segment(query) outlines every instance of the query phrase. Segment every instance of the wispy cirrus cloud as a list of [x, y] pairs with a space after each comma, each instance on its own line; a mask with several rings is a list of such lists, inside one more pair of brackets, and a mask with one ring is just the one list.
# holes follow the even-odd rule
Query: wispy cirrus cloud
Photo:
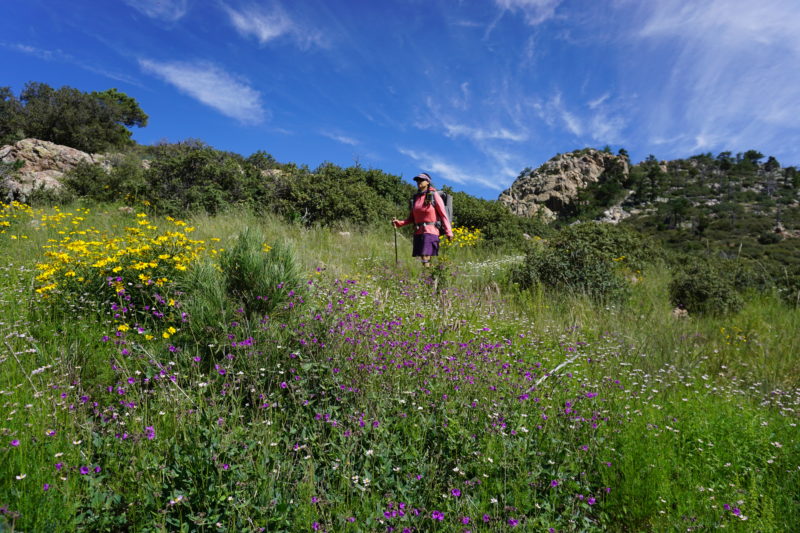
[[495, 4], [504, 11], [519, 12], [524, 16], [526, 23], [532, 26], [538, 25], [554, 16], [557, 8], [562, 0], [495, 0]]
[[552, 128], [566, 131], [581, 140], [607, 144], [618, 144], [625, 141], [624, 132], [628, 124], [624, 117], [610, 100], [611, 95], [606, 93], [584, 104], [568, 105], [560, 91], [556, 91], [548, 100], [535, 100], [531, 105], [540, 119]]
[[228, 16], [231, 23], [241, 36], [247, 38], [253, 38], [262, 45], [281, 37], [287, 37], [293, 40], [300, 48], [305, 49], [315, 46], [323, 47], [327, 44], [321, 32], [297, 23], [280, 4], [274, 2], [271, 6], [252, 4], [238, 9], [223, 3], [222, 7]]
[[344, 144], [352, 146], [356, 146], [360, 144], [358, 140], [343, 134], [339, 132], [333, 131], [324, 130], [319, 132], [323, 136], [338, 142]]
[[793, 0], [766, 0], [756, 3], [745, 0], [717, 0], [689, 3], [678, 0], [654, 0], [640, 5], [639, 18], [630, 26], [637, 28], [632, 37], [637, 44], [653, 47], [669, 58], [662, 82], [661, 100], [647, 112], [648, 135], [652, 140], [676, 139], [672, 145], [673, 151], [757, 148], [763, 146], [784, 146], [786, 154], [800, 155], [797, 146], [800, 136], [796, 113], [800, 106], [800, 70], [794, 67], [800, 62], [800, 4]]
[[470, 183], [476, 183], [493, 190], [501, 190], [504, 188], [494, 180], [490, 180], [466, 171], [462, 168], [447, 161], [442, 157], [422, 151], [399, 147], [398, 151], [402, 154], [412, 159], [423, 169], [431, 174], [435, 182], [438, 176], [451, 182], [463, 185]]
[[151, 18], [167, 22], [176, 22], [185, 16], [188, 11], [188, 0], [123, 0], [126, 4]]
[[59, 49], [52, 50], [19, 43], [10, 43], [0, 42], [0, 47], [32, 56], [45, 61], [54, 61], [74, 65], [84, 70], [118, 81], [138, 86], [142, 84], [130, 76], [114, 71], [105, 69], [89, 62], [78, 58]]
[[[493, 105], [491, 112], [493, 117], [480, 125], [471, 125], [460, 121], [468, 116], [474, 118], [479, 112], [469, 110], [470, 89], [467, 83], [462, 83], [459, 88], [459, 93], [452, 97], [448, 103], [453, 110], [447, 112], [430, 97], [426, 99], [426, 110], [420, 119], [415, 122], [415, 126], [421, 129], [437, 130], [443, 132], [449, 138], [465, 138], [480, 144], [486, 141], [502, 141], [523, 142], [529, 138], [528, 132], [515, 123], [513, 129], [505, 125], [500, 125], [497, 110]], [[485, 122], [491, 122], [488, 126]]]
[[260, 93], [249, 85], [249, 83], [233, 76], [214, 64], [206, 62], [159, 62], [147, 59], [140, 59], [139, 64], [142, 69], [159, 77], [177, 88], [182, 92], [225, 115], [246, 124], [258, 124], [266, 120], [268, 113], [262, 105]]

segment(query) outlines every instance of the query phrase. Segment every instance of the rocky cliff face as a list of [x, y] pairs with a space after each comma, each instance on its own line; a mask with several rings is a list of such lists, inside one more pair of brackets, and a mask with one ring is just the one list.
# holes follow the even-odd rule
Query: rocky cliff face
[[[10, 199], [25, 200], [34, 190], [58, 190], [61, 186], [61, 179], [65, 173], [74, 168], [81, 163], [105, 164], [105, 158], [100, 155], [93, 155], [65, 146], [46, 141], [35, 139], [24, 139], [12, 145], [7, 145], [0, 148], [0, 161], [6, 164], [6, 169], [0, 176], [0, 189], [7, 193]], [[14, 171], [10, 170], [8, 166], [15, 163], [22, 166]]]
[[535, 170], [524, 174], [517, 178], [510, 188], [499, 195], [499, 201], [506, 205], [517, 215], [530, 217], [539, 216], [548, 221], [555, 219], [559, 213], [576, 200], [579, 192], [590, 184], [602, 181], [605, 171], [621, 165], [626, 176], [629, 171], [629, 166], [626, 158], [593, 149], [584, 149], [578, 151], [557, 155]]

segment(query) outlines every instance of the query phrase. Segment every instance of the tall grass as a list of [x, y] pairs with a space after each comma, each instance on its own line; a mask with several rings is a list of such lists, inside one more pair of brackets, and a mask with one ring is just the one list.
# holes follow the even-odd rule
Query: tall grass
[[[167, 531], [506, 531], [514, 528], [527, 531], [651, 531], [713, 529], [789, 531], [800, 521], [800, 440], [798, 436], [798, 314], [769, 295], [751, 295], [740, 313], [726, 317], [673, 318], [667, 295], [670, 271], [655, 267], [638, 278], [627, 301], [604, 305], [583, 296], [514, 289], [507, 269], [521, 258], [477, 247], [447, 250], [441, 269], [427, 272], [411, 259], [408, 241], [400, 237], [400, 264], [395, 262], [393, 228], [307, 228], [248, 213], [189, 217], [194, 236], [215, 246], [175, 279], [174, 302], [140, 310], [172, 313], [176, 333], [147, 340], [150, 322], [129, 319], [124, 301], [99, 302], [75, 296], [43, 299], [36, 293], [35, 270], [49, 239], [58, 239], [65, 227], [30, 224], [40, 213], [16, 221], [17, 240], [0, 234], [0, 337], [0, 525], [10, 530]], [[130, 225], [135, 215], [100, 205], [86, 214], [87, 222], [112, 233]]]

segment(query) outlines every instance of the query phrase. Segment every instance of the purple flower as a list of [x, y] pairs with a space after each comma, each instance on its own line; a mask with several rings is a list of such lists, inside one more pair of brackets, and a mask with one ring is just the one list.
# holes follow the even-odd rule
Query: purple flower
[[221, 465], [221, 467], [222, 469], [227, 471], [230, 467], [230, 465], [226, 463], [225, 463]]
[[80, 467], [79, 471], [81, 475], [88, 475], [90, 472], [90, 468], [87, 466], [84, 466]]
[[43, 491], [48, 491], [50, 489], [50, 485], [48, 483], [44, 483], [43, 486]]
[[482, 517], [482, 519], [484, 523], [488, 523], [491, 519], [490, 515], [486, 514], [485, 513]]
[[590, 497], [587, 499], [587, 503], [590, 505], [594, 505], [596, 503], [596, 499], [594, 497]]
[[435, 510], [434, 510], [431, 515], [432, 519], [439, 521], [441, 521], [444, 519], [444, 515], [441, 511]]
[[17, 439], [13, 439], [10, 444], [14, 447], [18, 447], [20, 445], [20, 441]]
[[513, 518], [509, 518], [508, 521], [509, 526], [514, 527], [515, 527], [518, 525], [519, 521]]
[[312, 528], [314, 531], [318, 531], [320, 528], [320, 524], [317, 522], [313, 522], [312, 524]]
[[461, 518], [461, 523], [465, 525], [469, 524], [470, 521], [470, 517], [466, 516], [465, 516]]
[[550, 484], [551, 487], [557, 487], [559, 484], [559, 482], [555, 479], [551, 481]]
[[460, 489], [456, 488], [455, 488], [451, 490], [451, 492], [452, 496], [458, 498], [456, 497], [460, 497], [461, 493]]
[[62, 469], [63, 465], [64, 464], [60, 462], [55, 464], [55, 468], [58, 472], [59, 471]]
[[152, 440], [155, 438], [156, 434], [153, 426], [147, 426], [145, 429], [145, 436], [146, 436], [148, 440]]
[[282, 382], [281, 381], [280, 386], [282, 389], [286, 389], [288, 386], [286, 382]]

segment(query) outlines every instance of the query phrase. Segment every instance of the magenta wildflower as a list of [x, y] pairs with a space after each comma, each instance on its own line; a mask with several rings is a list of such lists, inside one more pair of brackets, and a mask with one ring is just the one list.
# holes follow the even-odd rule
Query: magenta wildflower
[[508, 521], [509, 526], [514, 527], [515, 527], [518, 525], [519, 521], [513, 518], [509, 518]]
[[557, 487], [559, 484], [559, 482], [555, 479], [551, 481], [550, 484], [551, 487]]
[[432, 519], [439, 521], [441, 521], [444, 519], [444, 515], [441, 511], [435, 510], [434, 510], [431, 515]]
[[587, 500], [588, 505], [593, 505], [596, 503], [596, 499], [593, 497], [589, 497]]
[[460, 489], [456, 488], [455, 488], [451, 490], [451, 492], [452, 496], [458, 498], [456, 497], [460, 497], [461, 493]]
[[43, 491], [48, 491], [50, 489], [50, 485], [48, 483], [44, 483], [43, 486]]
[[90, 472], [90, 468], [87, 466], [84, 466], [80, 467], [79, 471], [81, 475], [88, 475]]
[[230, 465], [226, 463], [223, 463], [221, 466], [222, 469], [227, 471], [230, 467]]
[[490, 515], [486, 514], [485, 513], [482, 517], [482, 519], [484, 523], [488, 523], [491, 519]]
[[470, 521], [470, 517], [466, 516], [465, 516], [461, 518], [461, 523], [465, 525], [469, 524]]
[[17, 439], [13, 439], [10, 444], [14, 447], [18, 447], [20, 445], [20, 441]]

